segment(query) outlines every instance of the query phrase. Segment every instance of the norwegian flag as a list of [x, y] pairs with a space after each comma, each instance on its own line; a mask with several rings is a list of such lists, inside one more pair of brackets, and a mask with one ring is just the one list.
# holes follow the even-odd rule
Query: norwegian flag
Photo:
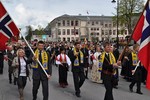
[[146, 86], [149, 90], [150, 88], [150, 1], [148, 0], [145, 6], [145, 8], [135, 28], [133, 34], [132, 38], [137, 42], [140, 44], [140, 48], [138, 54], [139, 59], [144, 66], [147, 70], [148, 74], [147, 77]]
[[4, 48], [2, 47], [1, 47], [3, 45], [7, 42], [10, 38], [17, 36], [19, 36], [19, 32], [21, 32], [19, 30], [13, 21], [4, 7], [1, 1], [0, 2], [0, 42], [2, 45], [0, 46], [0, 48]]

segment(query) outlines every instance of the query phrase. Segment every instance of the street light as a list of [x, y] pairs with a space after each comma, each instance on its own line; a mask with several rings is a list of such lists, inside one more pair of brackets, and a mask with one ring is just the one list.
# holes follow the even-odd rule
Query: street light
[[112, 0], [112, 3], [116, 3], [117, 1], [117, 36], [116, 40], [117, 44], [117, 48], [118, 50], [119, 44], [118, 41], [119, 43], [118, 39], [118, 35], [119, 31], [118, 30], [119, 22], [118, 18], [119, 20], [119, 0]]

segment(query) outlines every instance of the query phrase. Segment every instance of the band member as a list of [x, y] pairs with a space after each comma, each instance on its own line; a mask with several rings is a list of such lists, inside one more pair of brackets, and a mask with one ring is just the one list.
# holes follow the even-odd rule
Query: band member
[[89, 65], [88, 61], [89, 55], [87, 47], [86, 49], [86, 44], [83, 44], [82, 47], [81, 51], [83, 52], [84, 58], [84, 70], [86, 79], [88, 79], [88, 69]]
[[3, 74], [4, 60], [4, 56], [5, 50], [0, 50], [0, 74]]
[[[11, 85], [12, 81], [12, 76], [14, 75], [13, 72], [14, 70], [12, 66], [12, 62], [14, 58], [16, 55], [15, 53], [14, 55], [14, 51], [12, 46], [9, 46], [9, 48], [7, 50], [8, 64], [8, 71], [9, 75], [8, 73], [9, 78], [9, 82]], [[16, 84], [16, 80], [14, 76], [14, 86]]]
[[83, 84], [85, 80], [84, 69], [84, 56], [81, 50], [80, 49], [80, 43], [79, 42], [75, 42], [75, 46], [71, 53], [72, 57], [71, 55], [70, 57], [72, 64], [72, 68], [74, 83], [75, 89], [76, 93], [75, 93], [77, 97], [81, 97], [80, 92], [81, 92], [80, 89]]
[[[50, 57], [48, 53], [44, 50], [44, 44], [46, 44], [42, 41], [39, 41], [37, 45], [37, 49], [35, 51], [35, 55], [34, 57], [30, 57], [30, 59], [32, 58], [33, 60], [34, 58], [32, 67], [33, 69], [33, 88], [32, 90], [33, 100], [36, 100], [37, 99], [37, 95], [40, 84], [40, 82], [42, 82], [43, 96], [43, 100], [48, 100], [49, 91], [47, 90], [49, 89], [48, 84], [48, 79], [50, 79], [50, 77], [52, 70], [51, 66]], [[45, 71], [49, 74], [48, 75], [47, 77], [46, 75], [41, 67], [38, 63], [36, 59], [40, 59], [39, 60], [43, 66]]]
[[115, 72], [114, 72], [115, 70], [114, 69], [119, 66], [117, 65], [121, 63], [120, 62], [116, 63], [116, 60], [113, 54], [114, 53], [111, 53], [110, 49], [111, 45], [110, 47], [111, 44], [109, 42], [105, 42], [104, 45], [104, 52], [101, 53], [103, 54], [101, 54], [99, 62], [100, 62], [99, 65], [99, 71], [102, 72], [102, 77], [104, 85], [106, 90], [104, 100], [114, 100], [113, 97], [113, 92], [112, 94], [113, 90], [112, 92], [113, 86], [113, 76]]
[[20, 96], [20, 100], [24, 100], [23, 95], [23, 91], [26, 85], [27, 79], [27, 78], [29, 75], [29, 70], [28, 66], [29, 62], [28, 62], [26, 57], [25, 56], [25, 51], [22, 49], [18, 49], [17, 52], [17, 57], [14, 58], [12, 63], [12, 67], [16, 68], [15, 69], [14, 74], [16, 78], [17, 76], [17, 81], [18, 89]]
[[[133, 87], [135, 84], [136, 82], [137, 84], [137, 89], [136, 93], [140, 94], [144, 94], [141, 92], [141, 88], [142, 74], [142, 67], [144, 66], [141, 66], [141, 62], [139, 65], [137, 65], [138, 61], [138, 57], [137, 54], [139, 49], [139, 45], [137, 44], [136, 43], [133, 47], [133, 51], [132, 51], [130, 55], [129, 53], [129, 62], [131, 69], [132, 75], [133, 73], [132, 77], [132, 81], [130, 85], [129, 86], [130, 91], [133, 92]], [[137, 68], [135, 71], [135, 67], [138, 66]]]
[[56, 64], [60, 65], [59, 66], [59, 83], [61, 87], [65, 88], [68, 84], [67, 80], [67, 76], [68, 68], [71, 64], [70, 58], [65, 54], [65, 48], [61, 47], [60, 50], [61, 54], [58, 55], [56, 59]]

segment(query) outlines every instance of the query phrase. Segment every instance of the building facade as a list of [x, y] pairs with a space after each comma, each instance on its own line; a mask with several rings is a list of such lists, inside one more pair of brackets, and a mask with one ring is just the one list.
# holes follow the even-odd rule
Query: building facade
[[[65, 41], [80, 40], [84, 40], [85, 38], [89, 41], [102, 41], [107, 39], [107, 40], [111, 41], [115, 41], [117, 36], [117, 30], [116, 25], [113, 20], [113, 16], [84, 16], [80, 15], [76, 16], [68, 15], [63, 15], [59, 17], [58, 17], [51, 21], [49, 25], [45, 28], [47, 28], [51, 29], [51, 34], [53, 39], [57, 41]], [[119, 37], [119, 41], [124, 40], [127, 35], [128, 35], [128, 31], [126, 27], [124, 26], [119, 26], [118, 28], [119, 32], [118, 37]]]

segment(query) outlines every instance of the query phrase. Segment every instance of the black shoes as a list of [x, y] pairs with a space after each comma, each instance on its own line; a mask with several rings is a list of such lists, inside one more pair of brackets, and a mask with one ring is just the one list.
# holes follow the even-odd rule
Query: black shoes
[[80, 98], [81, 97], [80, 93], [75, 93], [76, 96]]
[[140, 90], [138, 93], [138, 91], [135, 93], [143, 95], [141, 94], [143, 94]]
[[129, 85], [129, 88], [130, 92], [133, 92], [133, 90]]

